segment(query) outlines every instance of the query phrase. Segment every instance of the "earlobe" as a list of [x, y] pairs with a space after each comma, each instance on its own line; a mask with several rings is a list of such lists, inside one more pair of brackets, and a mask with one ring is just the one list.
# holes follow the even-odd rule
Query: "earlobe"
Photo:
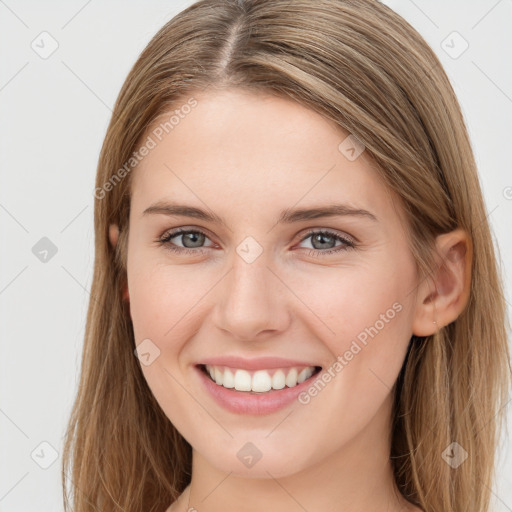
[[118, 224], [110, 224], [109, 229], [109, 239], [112, 246], [114, 248], [116, 247], [119, 235], [119, 229], [117, 225]]
[[471, 243], [466, 233], [461, 228], [448, 233], [439, 235], [436, 240], [436, 270], [421, 283], [418, 289], [416, 309], [413, 324], [413, 333], [417, 336], [428, 336], [433, 334], [441, 328], [453, 322], [461, 313], [467, 305], [471, 284], [471, 274], [472, 252]]

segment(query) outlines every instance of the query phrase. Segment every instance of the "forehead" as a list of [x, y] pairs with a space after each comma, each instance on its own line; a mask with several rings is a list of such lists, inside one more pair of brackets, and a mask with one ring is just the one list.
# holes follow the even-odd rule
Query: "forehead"
[[[159, 200], [185, 200], [202, 207], [206, 204], [213, 209], [228, 210], [230, 205], [245, 206], [245, 212], [262, 213], [261, 208], [287, 208], [297, 203], [342, 202], [366, 208], [381, 209], [389, 208], [392, 203], [390, 192], [381, 180], [369, 155], [364, 150], [355, 160], [353, 148], [358, 152], [362, 149], [349, 133], [319, 114], [291, 100], [276, 96], [231, 89], [230, 90], [198, 92], [182, 99], [173, 106], [173, 110], [159, 117], [148, 131], [147, 137], [151, 138], [153, 147], [133, 171], [132, 202], [134, 209], [140, 210]], [[194, 105], [194, 108], [180, 108], [180, 105]]]

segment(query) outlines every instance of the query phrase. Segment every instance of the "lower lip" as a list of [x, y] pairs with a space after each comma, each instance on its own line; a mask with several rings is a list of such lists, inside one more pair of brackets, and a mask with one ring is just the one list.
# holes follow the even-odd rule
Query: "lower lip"
[[261, 415], [270, 414], [286, 407], [296, 400], [299, 394], [311, 385], [312, 381], [316, 379], [320, 372], [316, 373], [312, 376], [296, 386], [289, 388], [286, 387], [281, 390], [276, 390], [260, 394], [256, 394], [229, 389], [217, 384], [208, 377], [201, 368], [195, 367], [206, 389], [217, 403], [226, 409], [237, 414], [256, 415]]

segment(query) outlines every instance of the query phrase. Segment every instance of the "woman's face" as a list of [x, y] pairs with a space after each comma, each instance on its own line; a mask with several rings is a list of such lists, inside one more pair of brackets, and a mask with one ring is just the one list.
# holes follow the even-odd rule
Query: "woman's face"
[[[327, 119], [289, 100], [233, 90], [221, 92], [206, 91], [184, 99], [178, 115], [166, 128], [152, 127], [147, 153], [133, 174], [127, 265], [131, 317], [142, 370], [149, 386], [167, 416], [194, 449], [195, 460], [218, 470], [253, 477], [286, 476], [328, 459], [373, 461], [376, 453], [385, 453], [389, 443], [391, 391], [403, 362], [412, 332], [416, 277], [416, 267], [406, 239], [404, 221], [396, 198], [380, 181], [365, 149]], [[329, 207], [335, 215], [318, 211]]]

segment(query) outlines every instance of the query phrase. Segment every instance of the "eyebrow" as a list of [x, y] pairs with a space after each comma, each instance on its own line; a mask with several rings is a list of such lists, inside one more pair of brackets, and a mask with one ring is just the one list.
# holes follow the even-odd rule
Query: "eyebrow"
[[[283, 210], [280, 214], [277, 224], [288, 224], [325, 217], [344, 216], [352, 216], [368, 218], [374, 221], [378, 221], [377, 217], [372, 213], [365, 209], [357, 208], [342, 204], [331, 204], [304, 208], [294, 209], [290, 208]], [[213, 212], [204, 210], [196, 207], [162, 201], [160, 201], [145, 209], [142, 216], [153, 214], [161, 214], [169, 216], [178, 216], [195, 218], [205, 221], [226, 225], [225, 220]]]

